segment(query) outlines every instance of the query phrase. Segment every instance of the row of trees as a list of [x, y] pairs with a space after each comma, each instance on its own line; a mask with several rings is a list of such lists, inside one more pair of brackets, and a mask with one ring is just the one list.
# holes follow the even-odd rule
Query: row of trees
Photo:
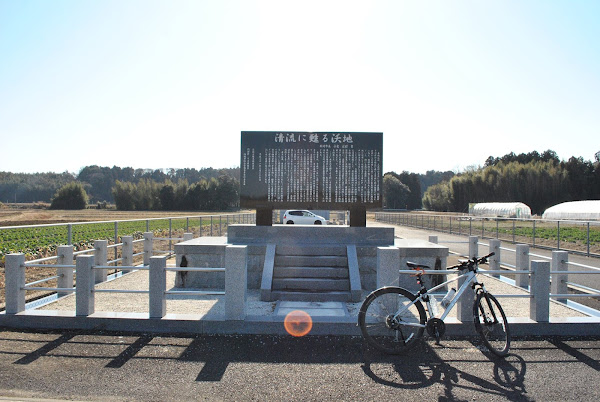
[[168, 180], [162, 183], [157, 182], [151, 179], [142, 179], [136, 183], [117, 181], [112, 191], [117, 209], [122, 210], [163, 210], [167, 211], [178, 210], [225, 210], [239, 207], [239, 181], [229, 176], [223, 175], [218, 178], [204, 179], [190, 185], [187, 180], [179, 180], [175, 182]]
[[56, 192], [60, 188], [71, 182], [75, 179], [73, 175], [67, 172], [63, 173], [36, 173], [32, 174], [18, 173], [0, 172], [0, 201], [7, 202], [34, 203], [38, 201], [49, 202]]
[[540, 154], [536, 152], [517, 155], [511, 153], [499, 158], [488, 158], [483, 168], [470, 170], [428, 188], [423, 198], [423, 205], [427, 210], [467, 212], [469, 203], [484, 202], [523, 202], [531, 207], [534, 214], [541, 214], [547, 208], [558, 203], [577, 200], [600, 199], [600, 163], [597, 159], [595, 163], [572, 157], [567, 161], [560, 161], [555, 152], [550, 150]]
[[31, 174], [21, 173], [0, 172], [0, 201], [9, 202], [31, 203], [39, 201], [44, 202], [50, 202], [52, 198], [60, 188], [74, 181], [81, 183], [84, 187], [89, 197], [89, 201], [93, 203], [105, 201], [110, 203], [114, 202], [112, 191], [116, 181], [137, 183], [142, 180], [151, 180], [161, 184], [167, 181], [177, 182], [184, 179], [191, 184], [206, 180], [217, 179], [224, 174], [239, 181], [239, 168], [223, 169], [204, 168], [199, 170], [195, 169], [134, 169], [129, 167], [123, 168], [115, 166], [111, 168], [93, 165], [82, 168], [78, 175], [67, 172], [61, 173], [35, 173]]

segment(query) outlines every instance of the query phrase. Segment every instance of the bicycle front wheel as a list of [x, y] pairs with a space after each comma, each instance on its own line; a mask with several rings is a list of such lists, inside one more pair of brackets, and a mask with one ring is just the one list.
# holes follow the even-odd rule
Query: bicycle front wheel
[[426, 319], [426, 314], [421, 302], [416, 300], [416, 296], [403, 288], [395, 287], [384, 287], [373, 292], [364, 300], [358, 315], [358, 322], [364, 337], [372, 346], [386, 353], [395, 354], [401, 353], [411, 348], [422, 335], [425, 327]]
[[491, 352], [498, 356], [507, 356], [510, 345], [510, 333], [508, 324], [505, 313], [497, 300], [492, 294], [485, 292], [480, 292], [477, 296], [473, 307], [474, 321], [476, 330], [480, 335], [485, 344]]

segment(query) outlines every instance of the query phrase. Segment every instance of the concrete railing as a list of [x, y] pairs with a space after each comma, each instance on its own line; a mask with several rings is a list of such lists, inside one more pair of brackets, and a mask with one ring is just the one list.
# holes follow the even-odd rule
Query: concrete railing
[[[581, 297], [600, 298], [600, 290], [587, 288], [585, 293], [578, 294], [568, 293], [568, 286], [573, 283], [568, 280], [569, 275], [600, 274], [600, 269], [568, 262], [568, 253], [564, 251], [553, 251], [551, 261], [542, 259], [530, 260], [529, 247], [525, 245], [516, 245], [517, 265], [509, 270], [500, 268], [506, 266], [501, 261], [503, 248], [500, 247], [500, 242], [492, 239], [489, 243], [489, 249], [481, 254], [496, 253], [489, 260], [489, 269], [478, 269], [480, 274], [498, 277], [509, 274], [516, 276], [515, 285], [528, 291], [528, 294], [493, 294], [499, 298], [529, 298], [529, 318], [534, 321], [548, 323], [550, 319], [550, 300], [553, 299], [567, 305], [567, 298]], [[395, 272], [399, 270], [400, 274], [413, 274], [412, 270], [398, 266], [398, 259], [394, 257], [394, 251], [392, 247], [380, 247], [378, 251], [378, 274], [388, 272], [382, 276], [393, 279]], [[472, 303], [459, 301], [457, 305], [457, 318], [461, 321], [472, 319]], [[468, 240], [469, 250], [469, 258], [480, 256], [478, 236], [470, 236]], [[429, 270], [424, 273], [436, 275], [457, 274], [457, 271], [439, 270]], [[600, 317], [600, 311], [583, 308], [578, 310], [591, 316]], [[569, 270], [569, 265], [595, 270], [593, 272]], [[429, 236], [429, 242], [438, 243], [438, 236]], [[392, 285], [380, 282], [377, 286]]]
[[[155, 238], [152, 232], [145, 232], [144, 237], [144, 252], [133, 254], [133, 236], [123, 236], [122, 243], [109, 246], [106, 240], [95, 240], [93, 249], [74, 253], [72, 246], [58, 246], [56, 256], [26, 262], [24, 253], [7, 254], [5, 271], [6, 281], [6, 314], [17, 314], [26, 310], [26, 291], [36, 291], [55, 292], [60, 296], [76, 293], [76, 316], [89, 316], [95, 312], [94, 299], [95, 293], [149, 293], [149, 318], [163, 318], [166, 313], [166, 298], [169, 294], [192, 295], [225, 295], [225, 319], [238, 320], [245, 318], [245, 306], [247, 282], [247, 246], [225, 246], [225, 267], [208, 268], [184, 267], [186, 268], [166, 267], [166, 259], [172, 255], [172, 251], [153, 250], [154, 240], [173, 241], [188, 240], [192, 238], [192, 233], [186, 233], [183, 238]], [[225, 292], [205, 291], [166, 291], [166, 272], [179, 270], [192, 271], [225, 271]], [[136, 270], [149, 270], [149, 290], [96, 289], [95, 285], [106, 282], [108, 270], [116, 268], [124, 272]], [[25, 270], [40, 267], [57, 269], [57, 275], [29, 283], [25, 283]], [[108, 248], [122, 247], [121, 258], [108, 261]], [[57, 287], [41, 287], [36, 285], [57, 279]], [[134, 256], [144, 256], [144, 265], [133, 265]], [[77, 273], [76, 287], [73, 287], [73, 272]], [[155, 253], [167, 254], [154, 257]], [[47, 264], [53, 260], [57, 264]], [[113, 265], [119, 262], [123, 264], [119, 266]]]

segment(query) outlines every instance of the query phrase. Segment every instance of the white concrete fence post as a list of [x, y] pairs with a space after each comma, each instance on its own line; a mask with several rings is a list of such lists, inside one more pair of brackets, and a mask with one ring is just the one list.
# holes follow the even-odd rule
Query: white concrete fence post
[[428, 241], [431, 243], [438, 244], [438, 236], [434, 235], [430, 235]]
[[[529, 245], [523, 244], [517, 244], [516, 247], [516, 270], [523, 271], [530, 271], [529, 262]], [[529, 274], [517, 274], [515, 277], [515, 282], [516, 286], [523, 288], [527, 288], [529, 284]]]
[[[489, 260], [489, 270], [500, 270], [501, 252], [501, 241], [497, 239], [491, 239], [489, 242], [489, 253], [495, 253]], [[500, 274], [490, 274], [494, 277], [500, 277]]]
[[163, 318], [166, 314], [166, 297], [165, 293], [166, 289], [166, 256], [154, 256], [150, 258], [149, 271], [149, 318]]
[[398, 286], [399, 282], [399, 270], [400, 252], [399, 248], [392, 246], [387, 247], [378, 247], [377, 252], [376, 288], [387, 286]]
[[531, 261], [531, 268], [530, 291], [532, 297], [530, 300], [530, 319], [539, 322], [549, 322], [549, 304], [550, 282], [550, 261]]
[[478, 237], [476, 236], [469, 236], [468, 240], [469, 248], [469, 258], [473, 258], [478, 257]]
[[[57, 268], [57, 274], [59, 277], [57, 283], [58, 288], [73, 288], [73, 268]], [[74, 252], [72, 246], [67, 245], [65, 246], [58, 246], [57, 251], [57, 265], [73, 265], [73, 258]], [[62, 292], [58, 292], [58, 297], [62, 297], [70, 294], [70, 292]]]
[[22, 253], [12, 253], [6, 255], [5, 262], [5, 308], [6, 314], [17, 314], [25, 310], [25, 290], [23, 289], [25, 285], [25, 255]]
[[[108, 240], [95, 240], [94, 243], [95, 252], [94, 253], [94, 265], [99, 266], [107, 266], [107, 252]], [[96, 269], [94, 273], [95, 279], [95, 283], [99, 283], [107, 281], [108, 269]]]
[[[133, 236], [122, 236], [121, 240], [122, 244], [122, 266], [133, 266]], [[126, 272], [132, 271], [129, 269], [122, 270]]]
[[144, 232], [143, 234], [144, 238], [143, 259], [143, 264], [147, 267], [150, 263], [150, 258], [152, 257], [153, 253], [153, 240], [154, 236], [153, 232]]
[[76, 316], [87, 316], [93, 314], [95, 310], [94, 290], [95, 278], [92, 267], [94, 263], [94, 256], [84, 255], [79, 255], [76, 259]]
[[[473, 319], [473, 309], [474, 293], [467, 290], [462, 295], [458, 300], [456, 305], [457, 311], [457, 319], [462, 322], [471, 322]], [[468, 240], [469, 248], [469, 258], [473, 258], [478, 256], [478, 236], [469, 236]], [[457, 291], [464, 282], [464, 279], [460, 279], [457, 284]]]
[[183, 241], [185, 241], [192, 240], [193, 238], [193, 233], [184, 233], [183, 236]]
[[[551, 294], [568, 294], [568, 285], [567, 287], [568, 276], [566, 273], [562, 274], [553, 273], [551, 276]], [[551, 271], [568, 271], [568, 251], [552, 251], [552, 258]], [[554, 298], [559, 301], [566, 303], [567, 299], [565, 298]]]
[[225, 255], [225, 319], [230, 320], [244, 320], [246, 315], [245, 308], [247, 293], [247, 246], [234, 245], [226, 246]]

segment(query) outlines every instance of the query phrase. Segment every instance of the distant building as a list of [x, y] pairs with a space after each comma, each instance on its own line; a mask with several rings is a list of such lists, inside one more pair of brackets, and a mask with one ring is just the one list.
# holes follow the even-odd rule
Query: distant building
[[492, 202], [490, 203], [480, 203], [470, 204], [469, 209], [469, 214], [476, 216], [502, 217], [517, 218], [531, 218], [531, 211], [530, 207], [523, 203], [519, 202]]

